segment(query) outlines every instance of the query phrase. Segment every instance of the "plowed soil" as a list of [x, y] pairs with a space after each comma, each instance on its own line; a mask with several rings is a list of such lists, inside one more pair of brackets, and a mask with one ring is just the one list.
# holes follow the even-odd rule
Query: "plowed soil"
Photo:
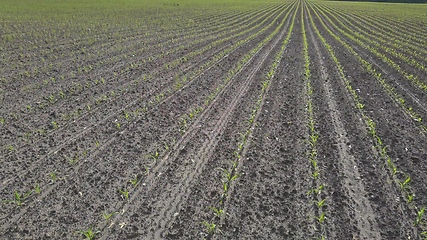
[[[183, 3], [166, 7], [174, 10], [168, 17], [176, 26], [155, 18], [147, 26], [136, 20], [124, 20], [91, 36], [78, 33], [68, 40], [59, 38], [54, 45], [46, 40], [31, 47], [36, 37], [4, 38], [1, 47], [1, 116], [0, 159], [0, 239], [83, 239], [91, 231], [96, 239], [422, 239], [427, 230], [424, 216], [417, 217], [427, 202], [427, 141], [424, 121], [427, 117], [426, 93], [385, 61], [336, 28], [334, 5], [315, 1], [273, 1], [248, 7], [205, 13], [200, 6], [192, 8]], [[426, 72], [403, 62], [401, 68], [425, 81]], [[359, 59], [365, 59], [376, 72], [370, 71]], [[308, 59], [304, 56], [304, 35], [307, 41]], [[391, 52], [384, 51], [385, 56], [400, 62]], [[314, 121], [314, 129], [310, 130], [310, 115]], [[416, 34], [427, 37], [425, 29]], [[139, 9], [127, 9], [128, 15]], [[227, 173], [236, 178], [227, 181]], [[425, 65], [421, 57], [414, 58]], [[382, 83], [375, 73], [381, 73]], [[414, 119], [413, 111], [421, 118]]]

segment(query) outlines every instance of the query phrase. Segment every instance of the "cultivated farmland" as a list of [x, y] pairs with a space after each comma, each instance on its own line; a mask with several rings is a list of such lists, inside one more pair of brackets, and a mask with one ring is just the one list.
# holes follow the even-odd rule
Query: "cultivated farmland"
[[51, 0], [5, 0], [0, 5], [0, 239], [427, 239], [427, 231], [427, 141], [427, 5], [343, 2], [313, 0], [227, 1], [170, 0], [152, 1], [123, 0], [115, 1], [94, 1], [74, 0], [61, 3]]

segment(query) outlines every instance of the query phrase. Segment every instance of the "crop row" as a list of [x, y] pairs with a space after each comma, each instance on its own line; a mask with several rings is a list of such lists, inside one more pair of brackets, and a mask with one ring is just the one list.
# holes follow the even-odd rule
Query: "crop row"
[[427, 227], [422, 225], [424, 216], [424, 207], [420, 207], [415, 204], [414, 194], [409, 186], [411, 181], [411, 177], [397, 168], [388, 154], [387, 151], [389, 151], [384, 144], [382, 139], [378, 134], [374, 120], [366, 113], [364, 109], [365, 107], [361, 99], [358, 95], [356, 90], [352, 87], [351, 83], [346, 76], [346, 74], [340, 62], [336, 56], [333, 48], [326, 40], [317, 27], [316, 24], [311, 15], [311, 11], [316, 15], [318, 20], [323, 27], [330, 35], [344, 46], [354, 55], [359, 59], [361, 65], [370, 73], [375, 77], [378, 76], [373, 71], [368, 62], [362, 59], [351, 46], [347, 45], [339, 36], [335, 34], [324, 24], [313, 5], [309, 4], [309, 15], [312, 26], [333, 59], [338, 70], [341, 78], [354, 102], [355, 107], [356, 107], [365, 123], [369, 133], [373, 139], [376, 148], [379, 153], [380, 157], [384, 162], [384, 165], [387, 166], [390, 171], [390, 176], [400, 191], [402, 195], [406, 200], [408, 208], [413, 210], [414, 216], [414, 225], [419, 230], [419, 234], [424, 235]]

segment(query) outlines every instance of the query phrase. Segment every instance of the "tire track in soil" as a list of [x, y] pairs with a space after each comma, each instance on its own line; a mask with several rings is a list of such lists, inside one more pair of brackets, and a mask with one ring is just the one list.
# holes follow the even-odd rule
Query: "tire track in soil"
[[303, 79], [303, 58], [298, 49], [302, 49], [300, 28], [294, 25], [293, 35], [280, 63], [278, 72], [272, 81], [259, 112], [256, 129], [248, 140], [248, 144], [242, 154], [242, 161], [237, 172], [242, 173], [237, 182], [229, 191], [235, 196], [226, 201], [225, 213], [228, 213], [223, 223], [222, 234], [217, 235], [216, 239], [307, 239], [314, 228], [313, 222], [310, 218], [311, 207], [306, 193], [311, 187], [310, 174], [307, 161], [305, 157], [306, 147], [305, 141], [308, 137], [305, 125], [300, 124], [300, 119], [305, 119], [305, 106], [304, 83], [298, 80]]
[[[14, 176], [20, 176], [27, 172], [32, 172], [37, 165], [36, 164], [43, 161], [47, 159], [58, 152], [71, 142], [75, 141], [79, 138], [93, 132], [93, 128], [104, 124], [109, 120], [110, 120], [123, 111], [123, 110], [135, 105], [142, 100], [138, 98], [138, 99], [132, 101], [121, 107], [118, 111], [114, 111], [112, 114], [105, 116], [99, 121], [95, 124], [92, 125], [88, 128], [83, 129], [76, 134], [69, 137], [64, 140], [62, 140], [61, 144], [47, 152], [47, 154], [42, 157], [37, 159], [37, 160], [32, 162], [31, 166], [27, 167], [27, 169], [22, 170], [23, 172], [18, 173]], [[207, 72], [214, 66], [218, 63], [225, 59], [228, 55], [232, 53], [232, 52], [220, 59], [209, 67], [203, 70], [203, 72], [196, 76], [179, 90], [182, 91], [196, 80], [201, 76]], [[160, 105], [168, 101], [173, 98], [173, 96], [179, 91], [176, 91], [159, 104]], [[9, 185], [7, 184], [14, 181], [10, 179], [8, 182], [3, 182], [4, 185], [0, 187], [0, 191], [5, 189]], [[197, 64], [193, 64], [183, 71], [185, 72], [199, 64], [199, 61]], [[150, 96], [154, 94], [148, 93], [145, 94]], [[115, 136], [119, 133], [117, 131], [114, 136]], [[234, 48], [233, 52], [236, 50]]]
[[[361, 179], [364, 183], [367, 194], [365, 197], [368, 198], [375, 213], [378, 226], [382, 239], [406, 239], [413, 235], [412, 220], [403, 199], [400, 199], [400, 192], [393, 183], [393, 181], [388, 174], [389, 171], [381, 158], [375, 148], [371, 136], [368, 134], [365, 123], [362, 122], [361, 116], [353, 111], [356, 107], [352, 97], [346, 88], [345, 81], [349, 81], [353, 88], [358, 89], [357, 91], [361, 98], [371, 99], [374, 95], [379, 98], [379, 94], [373, 94], [376, 90], [369, 85], [363, 86], [360, 82], [365, 82], [365, 78], [371, 76], [362, 70], [362, 66], [353, 66], [357, 59], [347, 55], [345, 50], [341, 49], [339, 44], [330, 36], [323, 33], [326, 38], [327, 43], [334, 47], [334, 54], [337, 58], [341, 59], [340, 63], [344, 69], [345, 79], [338, 75], [338, 69], [336, 64], [332, 60], [331, 53], [325, 53], [328, 57], [322, 59], [330, 64], [325, 65], [333, 76], [328, 79], [336, 90], [332, 92], [341, 102], [337, 106], [338, 110], [343, 113], [341, 116], [344, 126], [350, 136], [348, 144], [351, 153], [357, 156], [356, 160], [359, 170]], [[329, 160], [331, 155], [330, 151], [318, 154], [323, 156], [325, 162]], [[321, 130], [326, 137], [331, 131], [326, 124]], [[335, 172], [337, 168], [335, 163], [330, 163], [328, 168]], [[343, 178], [338, 171], [333, 181]], [[336, 150], [336, 144], [330, 144], [329, 149]], [[321, 52], [327, 52], [327, 48], [323, 47]], [[336, 214], [340, 215], [345, 210], [341, 210]], [[362, 95], [366, 92], [372, 92], [366, 96]], [[332, 197], [339, 197], [339, 194], [333, 194]], [[377, 113], [377, 116], [381, 116], [385, 113]], [[341, 233], [344, 234], [349, 234], [348, 230]], [[366, 108], [370, 105], [364, 102]], [[372, 104], [376, 105], [381, 104], [377, 102]], [[392, 104], [392, 108], [398, 107]], [[313, 18], [314, 22], [319, 21]], [[400, 218], [400, 222], [395, 220]], [[341, 238], [351, 238], [351, 236]], [[364, 88], [368, 87], [369, 91]]]
[[[352, 82], [353, 87], [357, 88], [365, 106], [366, 111], [376, 123], [376, 129], [384, 144], [387, 148], [387, 152], [399, 170], [405, 173], [402, 177], [406, 179], [407, 173], [411, 178], [411, 187], [414, 193], [417, 197], [414, 201], [421, 206], [427, 205], [427, 186], [424, 184], [427, 179], [427, 167], [426, 162], [422, 160], [427, 156], [427, 140], [425, 135], [419, 128], [419, 124], [412, 119], [382, 85], [367, 72], [362, 79], [355, 78]], [[416, 213], [411, 213], [406, 205], [400, 205], [401, 212], [409, 216], [416, 217]], [[402, 196], [397, 186], [392, 186], [397, 189], [396, 197], [401, 203], [406, 201], [406, 196]], [[352, 54], [351, 56], [339, 56], [345, 58], [347, 62], [350, 57], [351, 61], [359, 62]], [[357, 47], [351, 44], [348, 39], [338, 34], [350, 46], [357, 50]], [[364, 51], [359, 49], [360, 56], [366, 56], [371, 59]], [[363, 80], [367, 76], [373, 83]], [[346, 69], [355, 69], [354, 67], [346, 66]], [[402, 93], [398, 88], [394, 88], [400, 93]], [[375, 61], [372, 60], [371, 64], [375, 65]], [[337, 41], [337, 46], [342, 44]], [[368, 87], [374, 85], [376, 88]], [[412, 228], [406, 226], [407, 229]], [[381, 166], [385, 165], [382, 162]], [[401, 179], [398, 181], [405, 181]], [[410, 225], [412, 224], [404, 223]]]
[[333, 94], [333, 88], [328, 80], [330, 77], [323, 61], [324, 57], [320, 50], [319, 44], [314, 35], [314, 34], [306, 13], [305, 17], [308, 24], [308, 31], [311, 38], [319, 64], [317, 67], [320, 71], [320, 80], [322, 84], [324, 95], [333, 127], [333, 141], [337, 146], [339, 159], [334, 160], [339, 162], [340, 166], [337, 170], [344, 175], [343, 181], [344, 191], [350, 200], [349, 201], [353, 203], [351, 207], [354, 214], [354, 218], [349, 216], [349, 222], [357, 226], [358, 237], [353, 235], [353, 239], [381, 239], [380, 233], [373, 209], [369, 201], [365, 196], [367, 196], [363, 182], [360, 181], [361, 178], [360, 171], [357, 166], [355, 158], [351, 153], [348, 144], [349, 143], [348, 134], [341, 119], [341, 115], [337, 107], [337, 102]]
[[[397, 72], [381, 60], [375, 60], [371, 55], [366, 52], [369, 50], [363, 50], [354, 44], [352, 40], [336, 32], [338, 31], [335, 27], [331, 26], [331, 23], [327, 20], [323, 19], [323, 21], [328, 28], [335, 34], [339, 36], [350, 46], [359, 54], [380, 70], [387, 76], [387, 80], [391, 86], [392, 86], [401, 93], [403, 93], [403, 96], [408, 96], [410, 101], [415, 104], [417, 109], [420, 109], [424, 112], [423, 117], [427, 116], [427, 106], [424, 102], [426, 94], [419, 89], [411, 83], [407, 82], [410, 80], [404, 80], [404, 84], [409, 86], [412, 90], [411, 91], [401, 83], [399, 82], [401, 78], [396, 78], [395, 75], [404, 77], [403, 75]], [[412, 119], [407, 113], [403, 111], [403, 114]], [[408, 102], [408, 97], [404, 99]], [[378, 64], [378, 61], [383, 62]], [[319, 15], [323, 16], [320, 12]], [[422, 97], [423, 101], [420, 100]], [[414, 95], [417, 94], [418, 96]]]
[[[90, 131], [93, 127], [110, 119], [121, 112], [123, 110], [135, 105], [141, 99], [137, 99], [132, 101], [112, 114], [108, 114], [107, 117], [104, 117], [98, 121], [97, 120], [98, 123], [89, 127], [85, 127], [85, 129], [79, 129], [81, 130], [79, 134], [77, 134], [77, 135], [81, 135], [85, 132], [86, 132]], [[61, 144], [54, 149], [47, 153], [47, 155], [52, 154], [52, 153], [57, 151], [67, 143], [73, 140], [73, 138], [76, 138], [76, 135], [66, 138], [61, 138]], [[101, 104], [100, 106], [93, 109], [91, 111], [86, 114], [84, 114], [78, 118], [73, 121], [77, 122], [82, 122], [84, 119], [84, 117], [90, 117], [89, 114], [98, 109], [104, 106], [104, 104]], [[199, 64], [200, 64], [200, 62], [205, 60], [205, 58], [200, 61], [191, 65], [186, 67], [186, 69], [180, 69], [180, 71], [185, 73]], [[150, 89], [148, 93], [144, 94], [149, 96], [154, 95], [153, 91]], [[28, 148], [21, 148], [20, 147], [19, 152], [27, 151], [30, 146], [26, 147]], [[210, 55], [212, 55], [212, 56], [216, 53], [226, 47], [224, 47], [217, 51]], [[56, 132], [52, 132], [52, 134], [58, 134], [58, 132], [54, 131]], [[204, 73], [205, 72], [210, 69], [205, 69]], [[158, 71], [153, 71], [156, 73], [160, 72], [157, 70]], [[71, 123], [67, 125], [71, 125], [73, 123]], [[37, 154], [39, 153], [34, 153], [35, 154], [39, 155]], [[171, 76], [168, 77], [172, 78]], [[232, 44], [227, 45], [228, 46]], [[197, 78], [197, 76], [194, 77]], [[83, 128], [83, 126], [80, 127]]]
[[[109, 142], [114, 141], [116, 137], [122, 134], [123, 134], [123, 130], [122, 132], [116, 132], [110, 140]], [[53, 187], [48, 188], [51, 189], [53, 189]], [[169, 97], [172, 98], [172, 97], [173, 96]], [[105, 147], [105, 146], [106, 145], [102, 146]], [[100, 152], [100, 151], [101, 150], [97, 151]], [[20, 215], [22, 215], [21, 213]], [[166, 99], [165, 100], [166, 102]]]
[[[180, 206], [190, 193], [190, 186], [193, 180], [199, 176], [204, 166], [213, 153], [233, 111], [235, 110], [240, 100], [246, 93], [250, 85], [254, 80], [253, 78], [279, 41], [282, 38], [289, 23], [289, 18], [285, 28], [279, 35], [273, 44], [266, 50], [266, 45], [257, 52], [263, 50], [265, 51], [261, 57], [256, 52], [255, 57], [261, 58], [251, 70], [243, 83], [239, 84], [238, 89], [231, 88], [231, 83], [237, 84], [231, 80], [219, 95], [209, 107], [194, 123], [192, 128], [188, 130], [181, 140], [177, 144], [176, 151], [165, 156], [163, 163], [167, 160], [174, 162], [179, 160], [182, 154], [190, 156], [194, 159], [195, 166], [185, 166], [180, 174], [183, 178], [177, 182], [173, 180], [168, 183], [162, 190], [160, 199], [167, 199], [160, 202], [155, 203], [160, 209], [159, 214], [155, 214], [155, 220], [152, 220], [155, 227], [151, 227], [148, 233], [148, 239], [159, 239], [168, 224], [174, 220], [175, 213], [179, 212]], [[232, 99], [224, 99], [231, 101], [224, 110], [220, 100], [224, 92], [234, 90], [234, 95]], [[139, 207], [144, 204], [140, 201], [133, 204], [128, 203], [123, 207], [123, 212], [137, 212]], [[152, 185], [157, 183], [152, 181], [155, 176], [159, 177], [162, 174], [152, 174], [151, 177], [146, 179], [144, 184], [148, 191], [156, 187]], [[242, 68], [238, 74], [249, 68], [250, 64], [254, 59], [249, 60], [246, 66]], [[158, 164], [153, 172], [160, 172], [162, 170], [163, 164]], [[141, 193], [142, 187], [134, 194], [135, 198]], [[190, 145], [196, 141], [197, 148], [193, 149]], [[194, 150], [196, 154], [192, 153], [185, 149], [186, 147]], [[130, 235], [138, 236], [145, 233], [138, 232]], [[106, 239], [106, 232], [100, 239]], [[166, 174], [172, 170], [168, 169], [164, 173]], [[112, 223], [120, 221], [119, 217]], [[167, 182], [163, 177], [161, 182]], [[174, 181], [177, 186], [171, 186]]]
[[[78, 121], [84, 117], [92, 113], [98, 109], [102, 108], [106, 104], [102, 104], [94, 108], [92, 108], [90, 112], [86, 112], [83, 116], [79, 116], [75, 121]], [[18, 148], [20, 152], [22, 152], [26, 151], [26, 149], [21, 147], [17, 147], [17, 150]], [[54, 134], [56, 135], [58, 131], [54, 131], [50, 133], [46, 138]], [[82, 105], [78, 108], [84, 109], [86, 107], [86, 103]], [[159, 71], [151, 71], [150, 74], [159, 73]], [[23, 124], [22, 122], [20, 123], [15, 123], [13, 124], [19, 126]], [[180, 69], [180, 72], [184, 72], [188, 70], [185, 69]], [[128, 82], [124, 85], [127, 87], [132, 82]], [[60, 128], [60, 130], [65, 128], [65, 126], [64, 126]], [[107, 93], [112, 89], [108, 89], [108, 90], [104, 92], [108, 92]], [[77, 98], [81, 98], [80, 94]], [[69, 125], [72, 123], [67, 123], [69, 124], [65, 124], [65, 125]], [[255, 24], [253, 21], [251, 24]], [[93, 89], [90, 89], [90, 91], [93, 91]], [[119, 97], [115, 97], [116, 100]], [[273, 9], [272, 11], [277, 11]], [[40, 113], [43, 114], [47, 114], [45, 113]], [[265, 17], [265, 13], [263, 13], [264, 15]], [[15, 131], [11, 131], [9, 132], [13, 132]], [[27, 145], [26, 143], [23, 145]], [[64, 142], [63, 140], [60, 141]], [[283, 7], [283, 6], [284, 5], [280, 6]], [[135, 75], [135, 73], [132, 74]], [[123, 86], [120, 87], [123, 88]], [[118, 89], [113, 89], [116, 90]]]

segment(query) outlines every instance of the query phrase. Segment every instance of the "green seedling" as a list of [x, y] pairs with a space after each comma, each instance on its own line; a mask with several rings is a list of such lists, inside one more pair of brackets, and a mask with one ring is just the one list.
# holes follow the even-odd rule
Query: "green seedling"
[[415, 195], [416, 194], [408, 194], [407, 197], [407, 202], [409, 203], [413, 202]]
[[403, 190], [409, 187], [408, 186], [408, 185], [411, 180], [410, 176], [408, 176], [405, 181], [401, 182], [399, 182], [399, 184], [401, 188], [401, 190]]
[[222, 218], [220, 217], [224, 214], [224, 210], [222, 209], [218, 209], [214, 207], [210, 207], [210, 209], [214, 212], [215, 216], [217, 216], [218, 218]]
[[11, 145], [7, 146], [6, 145], [6, 149], [11, 153], [16, 151], [15, 147]]
[[138, 178], [137, 174], [135, 174], [133, 179], [130, 179], [129, 181], [135, 188], [137, 186], [138, 182]]
[[320, 170], [317, 170], [314, 172], [313, 173], [312, 175], [314, 179], [317, 179], [320, 175]]
[[51, 179], [52, 183], [56, 182], [57, 178], [57, 176], [55, 172], [51, 172], [50, 174], [49, 172], [49, 175]]
[[151, 154], [150, 153], [150, 158], [151, 158], [155, 161], [157, 161], [159, 157], [159, 153], [156, 149], [156, 152], [155, 152]]
[[102, 217], [103, 215], [103, 218], [107, 221], [114, 215], [118, 212], [115, 212], [111, 213], [103, 212]]
[[55, 100], [54, 96], [52, 95], [51, 94], [48, 98], [48, 101], [51, 103], [53, 103]]
[[315, 193], [316, 195], [320, 194], [323, 189], [324, 189], [324, 185], [320, 185], [318, 188], [312, 189], [307, 192], [307, 194], [310, 194]]
[[92, 227], [90, 229], [86, 230], [78, 231], [77, 233], [82, 235], [84, 236], [86, 240], [91, 240], [95, 239], [95, 236], [99, 233], [101, 232], [99, 231], [94, 231]]
[[129, 120], [130, 116], [129, 113], [124, 111], [124, 116], [126, 120]]
[[121, 127], [121, 125], [118, 121], [116, 124], [117, 129], [120, 129]]
[[214, 223], [210, 223], [206, 221], [205, 221], [201, 223], [205, 226], [208, 233], [208, 234], [212, 234], [214, 233], [216, 228], [216, 224]]
[[318, 217], [315, 218], [317, 219], [319, 223], [323, 223], [324, 222], [326, 218], [326, 214], [324, 212]]
[[10, 200], [6, 200], [2, 202], [5, 203], [12, 203], [17, 205], [18, 206], [22, 206], [24, 203], [25, 199], [29, 197], [33, 192], [34, 191], [30, 191], [26, 193], [22, 194], [15, 191], [14, 195], [14, 199]]
[[72, 165], [74, 165], [72, 166], [76, 165], [79, 159], [79, 158], [80, 157], [76, 156], [73, 158], [67, 158], [68, 162]]
[[145, 174], [146, 176], [150, 174], [150, 168], [148, 166], [144, 166], [145, 170]]
[[58, 126], [57, 122], [53, 121], [50, 123], [52, 123], [52, 127], [55, 129], [59, 128], [58, 127]]
[[239, 176], [238, 174], [234, 174], [233, 176], [232, 172], [229, 172], [228, 170], [220, 168], [223, 172], [223, 176], [227, 182], [231, 182], [238, 178]]
[[326, 198], [317, 202], [316, 203], [316, 204], [318, 208], [322, 208], [325, 204]]
[[424, 214], [425, 209], [424, 207], [419, 211], [417, 213], [417, 218], [414, 223], [414, 226], [416, 226], [422, 223], [422, 219]]
[[126, 200], [129, 198], [129, 192], [126, 190], [119, 190], [120, 193], [123, 199]]
[[36, 194], [40, 194], [41, 190], [39, 184], [36, 184], [35, 187], [35, 192]]

